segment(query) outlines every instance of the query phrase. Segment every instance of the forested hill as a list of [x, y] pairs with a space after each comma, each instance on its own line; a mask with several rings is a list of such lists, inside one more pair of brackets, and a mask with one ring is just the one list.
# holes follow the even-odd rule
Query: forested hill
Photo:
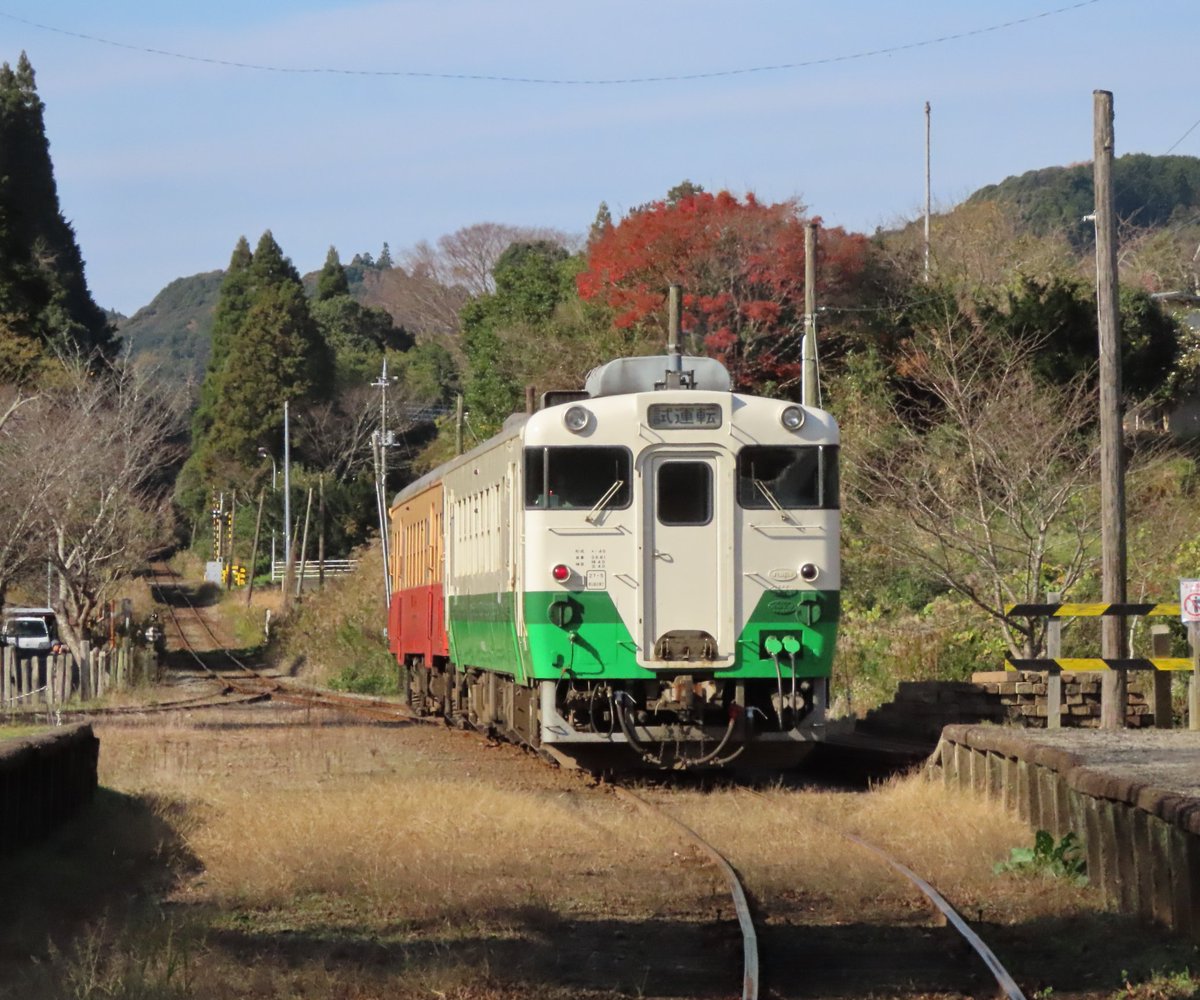
[[224, 273], [221, 269], [173, 280], [147, 305], [119, 323], [118, 331], [124, 343], [139, 361], [152, 365], [173, 381], [198, 383], [203, 377], [209, 354], [214, 311]]
[[[1083, 218], [1094, 211], [1093, 170], [1090, 162], [1066, 167], [1049, 167], [1031, 171], [979, 189], [967, 199], [968, 203], [991, 201], [1012, 205], [1021, 221], [1040, 236], [1060, 230], [1077, 246], [1091, 243], [1094, 227], [1083, 223]], [[1200, 210], [1200, 159], [1187, 156], [1154, 156], [1138, 153], [1120, 156], [1114, 161], [1113, 180], [1117, 216], [1125, 223], [1141, 228], [1155, 228], [1180, 221], [1187, 221]]]

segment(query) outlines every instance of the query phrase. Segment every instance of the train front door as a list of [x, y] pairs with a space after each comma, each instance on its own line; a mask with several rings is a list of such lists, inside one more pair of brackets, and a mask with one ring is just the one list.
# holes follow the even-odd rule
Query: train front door
[[643, 530], [645, 566], [643, 596], [643, 656], [650, 661], [724, 659], [720, 652], [732, 653], [733, 637], [722, 636], [723, 596], [731, 591], [722, 582], [722, 546], [718, 541], [723, 499], [717, 487], [719, 470], [716, 454], [675, 454], [651, 456], [644, 480]]

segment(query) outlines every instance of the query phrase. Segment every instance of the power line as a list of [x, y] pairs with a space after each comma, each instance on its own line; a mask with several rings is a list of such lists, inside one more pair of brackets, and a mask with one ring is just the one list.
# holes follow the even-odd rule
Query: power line
[[1171, 153], [1198, 127], [1200, 127], [1200, 119], [1199, 119], [1188, 128], [1182, 136], [1170, 147], [1166, 151], [1165, 156]]
[[0, 17], [41, 30], [122, 49], [182, 60], [238, 69], [288, 74], [315, 74], [433, 79], [544, 85], [597, 86], [689, 81], [793, 70], [865, 59], [919, 49], [1005, 30], [1094, 5], [1103, 0], [1080, 0], [1074, 3], [1025, 17], [917, 41], [853, 53], [793, 62], [685, 74], [613, 78], [552, 78], [408, 70], [374, 70], [328, 67], [290, 67], [231, 60], [127, 43], [99, 36], [45, 24], [0, 11]]

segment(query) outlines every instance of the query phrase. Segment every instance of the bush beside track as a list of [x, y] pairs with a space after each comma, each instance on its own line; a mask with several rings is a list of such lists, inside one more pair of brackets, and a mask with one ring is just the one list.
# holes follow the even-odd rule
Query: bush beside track
[[385, 695], [399, 693], [399, 676], [394, 657], [388, 652], [384, 631], [386, 615], [383, 587], [382, 558], [377, 544], [356, 551], [357, 570], [345, 576], [328, 578], [323, 590], [317, 591], [312, 581], [306, 582], [306, 589], [295, 612], [274, 631], [267, 655], [272, 665], [283, 672], [332, 689], [362, 694]]

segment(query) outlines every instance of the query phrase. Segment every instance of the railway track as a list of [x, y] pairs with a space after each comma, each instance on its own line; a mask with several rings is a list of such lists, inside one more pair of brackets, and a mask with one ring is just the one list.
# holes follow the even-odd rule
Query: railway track
[[[270, 702], [339, 710], [373, 722], [399, 724], [428, 721], [443, 726], [442, 719], [416, 716], [406, 705], [384, 699], [335, 693], [270, 676], [230, 651], [179, 582], [167, 593], [162, 585], [156, 585], [182, 648], [219, 689], [219, 693], [183, 698], [150, 707], [119, 707], [88, 713], [113, 716], [222, 707]], [[756, 1000], [763, 992], [764, 977], [779, 976], [786, 962], [778, 952], [784, 945], [776, 934], [763, 938], [756, 927], [755, 908], [760, 922], [770, 915], [770, 904], [758, 898], [756, 907], [730, 859], [694, 829], [685, 824], [660, 803], [619, 784], [612, 789], [621, 800], [670, 827], [692, 844], [719, 873], [729, 889], [742, 940], [742, 1000]], [[843, 837], [916, 887], [941, 919], [958, 934], [995, 979], [997, 994], [1013, 1000], [1025, 1000], [1021, 989], [977, 933], [929, 883], [880, 848], [851, 833], [829, 827], [829, 834]], [[204, 651], [226, 661], [229, 669], [216, 669], [195, 647], [195, 635], [205, 634], [214, 648]], [[160, 574], [177, 581], [177, 575], [162, 563]], [[742, 788], [744, 795], [764, 797], [752, 789]], [[772, 987], [771, 995], [784, 995], [779, 988]], [[792, 934], [804, 932], [798, 927], [788, 929]]]
[[[160, 605], [166, 608], [171, 627], [178, 641], [178, 651], [188, 655], [215, 689], [204, 694], [161, 702], [152, 705], [100, 707], [59, 713], [62, 717], [117, 717], [209, 709], [269, 702], [341, 710], [374, 722], [395, 723], [433, 722], [441, 725], [441, 720], [416, 716], [407, 706], [387, 699], [331, 692], [271, 676], [244, 661], [231, 650], [189, 596], [179, 577], [166, 562], [152, 563], [157, 577], [166, 577], [171, 583], [155, 583], [153, 589]], [[210, 649], [197, 650], [197, 638], [208, 637]], [[228, 669], [215, 669], [208, 659], [214, 655], [218, 663], [224, 660]]]
[[[627, 788], [616, 786], [615, 792], [623, 801], [671, 826], [699, 849], [720, 874], [728, 886], [742, 937], [742, 1000], [757, 1000], [763, 983], [762, 966], [772, 967], [771, 959], [779, 957], [769, 953], [765, 962], [760, 962], [760, 941], [746, 888], [730, 860], [698, 832], [674, 816], [663, 806]], [[997, 995], [1013, 1000], [1025, 1000], [1025, 994], [991, 949], [954, 908], [930, 883], [879, 847], [852, 833], [825, 826], [831, 836], [839, 836], [854, 844], [919, 890], [936, 915], [957, 933], [963, 944], [975, 954], [995, 980]], [[748, 788], [741, 790], [747, 795], [765, 799], [760, 793]], [[775, 988], [771, 995], [785, 995]], [[769, 909], [759, 901], [758, 909]]]

